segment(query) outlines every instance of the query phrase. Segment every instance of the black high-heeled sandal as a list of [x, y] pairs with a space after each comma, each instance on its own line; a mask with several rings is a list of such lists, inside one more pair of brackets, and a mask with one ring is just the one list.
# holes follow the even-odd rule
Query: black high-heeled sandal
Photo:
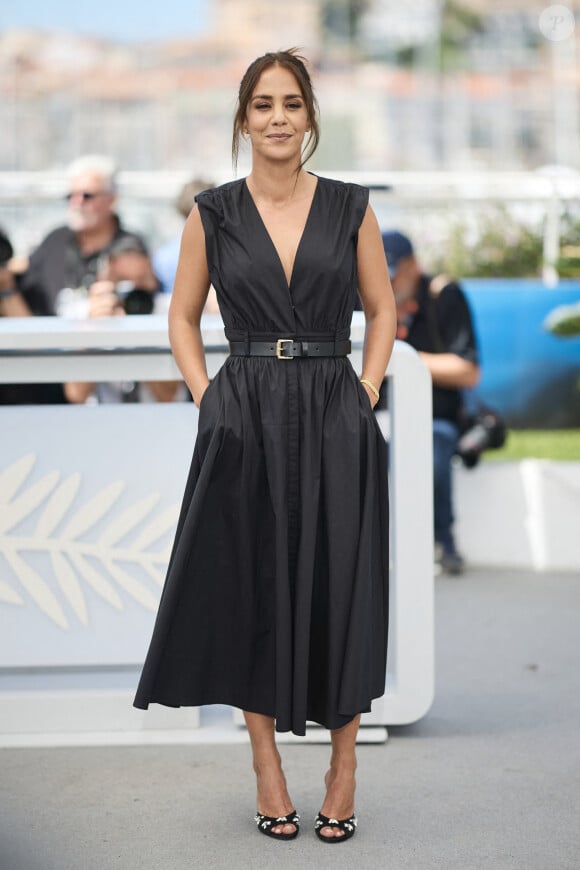
[[[333, 844], [343, 842], [353, 837], [356, 831], [357, 823], [356, 815], [353, 814], [350, 818], [342, 820], [327, 817], [319, 812], [315, 820], [315, 832], [319, 839], [324, 842]], [[324, 827], [336, 827], [343, 831], [343, 835], [339, 837], [329, 837], [322, 834], [320, 829]]]
[[[294, 810], [284, 816], [276, 818], [264, 815], [257, 812], [254, 818], [258, 826], [259, 831], [263, 834], [272, 838], [282, 840], [291, 840], [298, 836], [299, 830], [300, 815]], [[295, 831], [289, 834], [281, 833], [277, 833], [272, 830], [277, 825], [291, 824], [295, 826]]]

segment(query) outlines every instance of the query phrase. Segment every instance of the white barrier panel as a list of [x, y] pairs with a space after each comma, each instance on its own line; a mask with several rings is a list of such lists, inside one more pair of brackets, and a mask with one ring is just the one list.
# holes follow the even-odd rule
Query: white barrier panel
[[457, 467], [455, 477], [458, 521], [457, 526], [459, 544], [469, 556], [469, 564], [495, 568], [512, 568], [541, 572], [560, 571], [580, 577], [580, 538], [578, 534], [578, 522], [580, 507], [580, 462], [527, 459], [518, 461], [483, 461], [473, 470]]
[[[146, 713], [131, 708], [132, 695], [149, 641], [197, 429], [197, 411], [193, 403], [80, 406], [0, 407], [0, 743], [16, 734], [54, 733], [56, 742], [63, 742], [63, 734], [115, 732], [120, 741], [167, 740], [170, 729], [178, 738], [197, 723], [197, 710], [166, 710], [155, 705]], [[390, 367], [392, 562], [390, 642], [386, 693], [363, 719], [366, 725], [400, 724], [417, 720], [429, 709], [433, 695], [433, 619], [431, 393], [428, 372], [410, 347], [397, 344]], [[169, 379], [179, 376], [169, 350], [166, 318], [150, 316], [94, 321], [64, 321], [57, 318], [0, 321], [0, 380], [4, 382], [36, 382]], [[224, 361], [226, 344], [219, 316], [204, 319], [203, 334], [211, 377]], [[357, 313], [353, 322], [353, 364], [360, 369], [363, 320]]]

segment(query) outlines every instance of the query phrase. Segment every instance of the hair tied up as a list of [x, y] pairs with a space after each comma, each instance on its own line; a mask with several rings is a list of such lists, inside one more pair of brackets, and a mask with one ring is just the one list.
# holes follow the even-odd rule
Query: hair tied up
[[318, 146], [320, 137], [319, 116], [319, 109], [307, 67], [307, 60], [299, 52], [298, 48], [294, 47], [283, 51], [269, 52], [253, 61], [245, 72], [240, 84], [236, 109], [234, 116], [232, 142], [232, 160], [235, 169], [237, 167], [240, 139], [247, 131], [245, 124], [248, 106], [259, 79], [263, 72], [273, 66], [280, 66], [292, 73], [300, 88], [306, 107], [309, 124], [309, 137], [303, 153], [300, 168], [310, 159]]

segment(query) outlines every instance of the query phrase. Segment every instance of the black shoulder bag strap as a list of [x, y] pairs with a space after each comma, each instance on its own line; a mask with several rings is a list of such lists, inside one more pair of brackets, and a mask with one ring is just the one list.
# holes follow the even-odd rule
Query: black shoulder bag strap
[[[439, 325], [437, 310], [438, 299], [442, 291], [454, 281], [449, 275], [441, 274], [432, 278], [429, 284], [428, 291], [428, 297], [426, 309], [428, 329], [431, 340], [436, 353], [444, 353], [448, 352], [448, 348], [444, 342]], [[461, 401], [460, 407], [458, 411], [458, 417], [456, 421], [463, 432], [472, 422], [467, 419], [466, 412], [464, 390], [459, 390]]]
[[442, 353], [447, 352], [447, 348], [443, 340], [439, 326], [437, 314], [437, 301], [441, 293], [449, 284], [453, 283], [453, 279], [449, 275], [441, 274], [432, 278], [429, 283], [427, 304], [426, 308], [427, 322], [430, 337], [436, 353]]

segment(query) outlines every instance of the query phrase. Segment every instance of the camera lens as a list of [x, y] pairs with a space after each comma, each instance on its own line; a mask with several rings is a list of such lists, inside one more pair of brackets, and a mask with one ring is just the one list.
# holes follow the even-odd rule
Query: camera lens
[[154, 305], [153, 294], [145, 289], [135, 288], [127, 294], [123, 301], [123, 306], [126, 314], [150, 315], [153, 311]]
[[117, 283], [115, 292], [121, 303], [126, 314], [131, 315], [148, 315], [152, 313], [154, 308], [154, 293], [148, 290], [142, 288], [136, 287], [132, 281], [124, 280]]

